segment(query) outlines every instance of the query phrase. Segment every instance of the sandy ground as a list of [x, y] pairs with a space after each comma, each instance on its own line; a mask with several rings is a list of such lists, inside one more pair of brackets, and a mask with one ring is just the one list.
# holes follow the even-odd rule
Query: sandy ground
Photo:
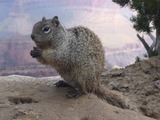
[[5, 77], [0, 77], [0, 120], [152, 120], [152, 118], [149, 118], [133, 111], [121, 109], [110, 105], [94, 96], [95, 95], [85, 95], [77, 99], [66, 99], [65, 95], [69, 89], [70, 88], [58, 88], [54, 86], [54, 83], [60, 79], [59, 77], [55, 78], [37, 78], [21, 76], [7, 76]]

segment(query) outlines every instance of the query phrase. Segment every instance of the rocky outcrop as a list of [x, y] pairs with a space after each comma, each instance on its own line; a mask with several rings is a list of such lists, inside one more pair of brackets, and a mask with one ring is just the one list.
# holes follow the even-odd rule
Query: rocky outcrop
[[152, 117], [157, 119], [160, 120], [160, 56], [158, 56], [156, 57], [150, 58], [149, 60], [145, 60], [132, 65], [128, 66], [124, 69], [115, 69], [109, 72], [104, 72], [103, 75], [103, 82], [108, 88], [122, 92], [126, 96], [133, 102], [134, 102], [139, 109], [144, 115]]
[[85, 95], [77, 99], [66, 99], [65, 95], [69, 89], [70, 88], [58, 88], [54, 86], [54, 83], [58, 80], [60, 80], [60, 78], [38, 78], [19, 76], [8, 76], [6, 77], [0, 77], [0, 117], [1, 115], [0, 120], [152, 120], [152, 118], [149, 118], [142, 115], [133, 111], [121, 109], [110, 105], [94, 96], [95, 95]]

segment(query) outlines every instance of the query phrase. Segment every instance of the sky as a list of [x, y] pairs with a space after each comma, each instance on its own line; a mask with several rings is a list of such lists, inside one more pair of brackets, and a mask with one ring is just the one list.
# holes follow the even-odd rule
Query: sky
[[[135, 13], [126, 8], [122, 8], [116, 4], [111, 1], [113, 0], [0, 0], [0, 36], [6, 37], [10, 37], [15, 34], [19, 33], [18, 34], [26, 36], [30, 35], [34, 24], [42, 19], [43, 16], [49, 19], [53, 18], [54, 16], [58, 16], [61, 23], [66, 29], [72, 27], [81, 25], [87, 27], [93, 31], [98, 35], [102, 42], [104, 47], [108, 49], [118, 49], [118, 53], [117, 51], [110, 52], [106, 52], [107, 56], [109, 56], [108, 60], [112, 63], [115, 61], [114, 65], [120, 61], [119, 66], [125, 66], [134, 62], [135, 61], [135, 57], [141, 54], [145, 53], [144, 47], [136, 37], [137, 32], [133, 29], [132, 24], [129, 19]], [[125, 63], [121, 60], [118, 59], [124, 59]]]
[[8, 32], [12, 32], [19, 33], [23, 35], [27, 35], [31, 34], [32, 28], [35, 23], [41, 20], [41, 19], [44, 15], [47, 18], [51, 18], [55, 16], [56, 15], [58, 16], [61, 22], [66, 28], [81, 25], [85, 26], [93, 30], [100, 38], [105, 47], [106, 46], [111, 47], [115, 47], [119, 46], [121, 47], [125, 45], [125, 43], [136, 43], [135, 39], [137, 39], [136, 37], [136, 33], [132, 27], [132, 25], [129, 20], [130, 15], [131, 17], [131, 12], [127, 9], [123, 9], [121, 8], [110, 0], [55, 0], [0, 0], [1, 4], [0, 5], [0, 31], [1, 33]]

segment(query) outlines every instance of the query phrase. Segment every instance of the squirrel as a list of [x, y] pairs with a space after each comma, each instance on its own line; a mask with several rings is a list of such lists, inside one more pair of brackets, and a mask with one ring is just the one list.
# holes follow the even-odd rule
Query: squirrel
[[55, 69], [65, 81], [60, 81], [55, 84], [58, 87], [64, 87], [69, 86], [75, 89], [67, 93], [67, 98], [76, 98], [84, 94], [91, 93], [97, 95], [97, 97], [107, 101], [108, 103], [121, 108], [126, 109], [135, 109], [129, 100], [129, 99], [118, 93], [108, 89], [101, 84], [101, 75], [104, 68], [105, 60], [103, 47], [99, 38], [94, 32], [87, 28], [82, 26], [72, 27], [74, 28], [65, 29], [60, 22], [57, 16], [56, 16], [51, 19], [46, 19], [44, 16], [41, 21], [37, 22], [34, 26], [32, 31], [31, 38], [35, 43], [37, 47], [33, 47], [33, 50], [31, 50], [30, 55], [42, 64], [49, 65]]

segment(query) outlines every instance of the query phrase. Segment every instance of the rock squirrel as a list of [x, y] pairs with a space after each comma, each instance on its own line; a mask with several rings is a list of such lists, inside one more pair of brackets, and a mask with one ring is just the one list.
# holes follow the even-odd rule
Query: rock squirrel
[[70, 86], [74, 88], [74, 91], [69, 92], [66, 96], [69, 98], [77, 97], [83, 94], [88, 93], [92, 93], [96, 95], [100, 98], [106, 100], [108, 103], [121, 108], [128, 109], [133, 109], [133, 107], [129, 100], [122, 95], [118, 93], [108, 89], [101, 84], [101, 74], [104, 68], [105, 61], [104, 56], [104, 51], [101, 43], [99, 38], [94, 32], [87, 28], [81, 26], [72, 28], [66, 29], [62, 26], [57, 16], [52, 19], [47, 19], [43, 17], [42, 20], [35, 24], [31, 36], [32, 40], [34, 41], [36, 45], [30, 53], [32, 57], [37, 59], [41, 64], [49, 65], [55, 69], [61, 76], [66, 82], [62, 81], [57, 82], [56, 85], [59, 87]]

